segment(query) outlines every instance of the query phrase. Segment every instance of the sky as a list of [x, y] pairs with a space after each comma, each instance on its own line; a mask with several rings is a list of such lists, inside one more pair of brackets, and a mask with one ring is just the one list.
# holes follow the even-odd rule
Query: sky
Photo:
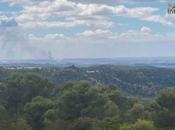
[[175, 16], [167, 14], [167, 7], [168, 3], [175, 3], [173, 0], [0, 0], [0, 59], [7, 59], [11, 60], [18, 59], [53, 59], [76, 58], [106, 58], [129, 57], [175, 57]]

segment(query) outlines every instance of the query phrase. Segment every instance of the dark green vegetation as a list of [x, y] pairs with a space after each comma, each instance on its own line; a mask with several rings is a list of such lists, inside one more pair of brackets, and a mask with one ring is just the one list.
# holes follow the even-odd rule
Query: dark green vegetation
[[[45, 78], [34, 75], [28, 75], [20, 75], [12, 76], [1, 82], [0, 87], [0, 130], [175, 130], [175, 88], [169, 88], [162, 90], [151, 102], [143, 103], [141, 100], [134, 97], [126, 96], [117, 86], [111, 85], [102, 85], [102, 84], [83, 81], [68, 82], [58, 87], [56, 84]], [[35, 70], [37, 72], [41, 70]]]
[[0, 81], [2, 81], [7, 78], [11, 75], [16, 74], [33, 74], [42, 76], [46, 77], [50, 80], [59, 85], [63, 84], [67, 81], [74, 80], [72, 81], [86, 80], [95, 83], [101, 83], [106, 85], [111, 84], [112, 84], [116, 85], [120, 87], [122, 91], [130, 95], [145, 97], [153, 97], [159, 93], [159, 92], [162, 88], [175, 86], [175, 69], [162, 68], [148, 67], [137, 67], [121, 66], [103, 65], [105, 66], [101, 66], [83, 67], [84, 68], [74, 66], [63, 68], [51, 67], [30, 69], [14, 68], [0, 68]]

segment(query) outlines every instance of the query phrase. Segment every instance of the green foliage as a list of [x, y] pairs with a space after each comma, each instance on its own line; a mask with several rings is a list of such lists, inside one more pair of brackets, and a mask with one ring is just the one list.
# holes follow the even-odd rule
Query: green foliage
[[[48, 79], [44, 78], [34, 75], [20, 75], [16, 76], [13, 76], [1, 83], [0, 84], [0, 130], [156, 130], [155, 125], [157, 128], [157, 130], [171, 130], [175, 129], [175, 88], [171, 88], [160, 92], [160, 93], [155, 99], [153, 103], [149, 107], [148, 102], [144, 103], [139, 99], [135, 97], [126, 96], [117, 86], [113, 85], [105, 85], [84, 81], [68, 82], [56, 88]], [[77, 68], [71, 67], [70, 70], [75, 69], [79, 71]]]
[[62, 88], [60, 88], [58, 100], [60, 101], [58, 105], [59, 107], [59, 114], [61, 118], [67, 120], [71, 120], [77, 118], [81, 116], [83, 117], [98, 118], [102, 118], [105, 116], [110, 116], [114, 114], [117, 114], [118, 110], [118, 106], [110, 100], [106, 93], [105, 92], [105, 87], [100, 85], [91, 85], [90, 83], [84, 82], [74, 83], [71, 87], [65, 89], [64, 87]]
[[79, 118], [73, 122], [68, 129], [69, 130], [92, 130], [92, 124], [93, 120], [90, 118]]
[[152, 104], [153, 105], [151, 105], [154, 111], [153, 117], [155, 122], [158, 127], [163, 128], [169, 130], [175, 129], [175, 88], [168, 88], [170, 89], [166, 89], [160, 92], [160, 93]]
[[[142, 66], [138, 67], [132, 66], [124, 66], [102, 65], [98, 66], [82, 67], [77, 67], [73, 66], [67, 67], [61, 68], [63, 67], [50, 67], [48, 64], [42, 68], [36, 68], [32, 69], [17, 67], [12, 69], [0, 67], [0, 82], [12, 75], [16, 75], [18, 74], [23, 75], [27, 75], [31, 74], [38, 75], [46, 77], [51, 80], [60, 85], [66, 82], [67, 81], [73, 81], [86, 80], [91, 82], [95, 82], [102, 83], [107, 85], [109, 84], [113, 84], [118, 85], [121, 89], [121, 90], [130, 95], [144, 97], [153, 97], [158, 94], [159, 90], [166, 87], [175, 86], [175, 69], [167, 68], [161, 68]], [[38, 67], [37, 65], [33, 65], [33, 67]]]
[[45, 112], [44, 117], [44, 121], [46, 124], [50, 122], [55, 121], [59, 118], [58, 115], [58, 109], [53, 109], [55, 108], [51, 109], [50, 109]]
[[128, 124], [122, 125], [124, 126], [121, 126], [119, 130], [156, 130], [155, 126], [154, 126], [153, 122], [144, 120], [138, 120], [136, 123], [127, 125]]
[[46, 124], [45, 123], [45, 128], [42, 129], [45, 130], [69, 130], [69, 129], [71, 122], [70, 122], [63, 120], [57, 119], [59, 120], [53, 121], [55, 122], [50, 122]]
[[9, 119], [8, 118], [8, 113], [6, 109], [3, 105], [0, 104], [0, 121], [5, 120]]
[[13, 121], [11, 129], [14, 130], [32, 130], [32, 129], [28, 123], [27, 122], [27, 121], [21, 118], [19, 119], [17, 119], [14, 123]]
[[[7, 110], [8, 108], [12, 115], [12, 113], [20, 113], [26, 103], [31, 101], [33, 97], [37, 96], [41, 96], [48, 97], [53, 93], [51, 91], [53, 87], [53, 84], [48, 80], [47, 79], [36, 76], [35, 75], [21, 76], [17, 75], [19, 76], [14, 76], [10, 78], [5, 82], [5, 86], [6, 86], [2, 94], [2, 96], [7, 102]], [[11, 107], [12, 106], [14, 107]]]
[[135, 121], [140, 118], [143, 118], [145, 110], [144, 106], [142, 104], [138, 103], [136, 103], [136, 105], [135, 103], [129, 112], [129, 115], [131, 119], [132, 122]]
[[137, 99], [125, 96], [118, 87], [113, 85], [108, 85], [110, 86], [106, 86], [105, 89], [106, 92], [108, 97], [110, 98], [110, 100], [116, 104], [122, 112], [125, 112], [132, 107], [135, 102], [137, 102]]
[[119, 116], [114, 116], [116, 117], [107, 117], [102, 120], [99, 120], [95, 122], [93, 126], [93, 130], [118, 130], [121, 122], [121, 120]]
[[5, 107], [1, 104], [0, 105], [0, 130], [9, 130], [10, 129], [9, 125], [10, 126], [9, 116], [8, 112]]
[[82, 118], [79, 118], [73, 121], [68, 121], [59, 119], [53, 122], [51, 122], [45, 125], [45, 129], [43, 130], [92, 130], [92, 126], [94, 121], [93, 120], [95, 119], [87, 118], [80, 117]]
[[39, 129], [43, 128], [44, 124], [44, 116], [43, 116], [47, 110], [51, 109], [52, 107], [53, 109], [54, 104], [51, 100], [46, 98], [40, 97], [35, 97], [31, 102], [26, 104], [24, 109], [24, 113], [27, 120], [31, 126], [35, 129]]

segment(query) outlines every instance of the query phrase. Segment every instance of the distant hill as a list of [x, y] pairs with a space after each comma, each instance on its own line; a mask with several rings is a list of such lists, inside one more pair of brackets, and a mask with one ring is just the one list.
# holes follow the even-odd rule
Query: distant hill
[[0, 70], [0, 79], [1, 81], [14, 74], [35, 74], [40, 75], [46, 77], [50, 79], [59, 85], [62, 84], [67, 81], [72, 80], [87, 80], [93, 82], [105, 84], [114, 84], [119, 86], [126, 94], [145, 97], [150, 97], [156, 95], [159, 91], [162, 88], [175, 86], [175, 69], [171, 68], [163, 68], [147, 66], [129, 66], [103, 65], [99, 65], [87, 67], [77, 67], [73, 65], [72, 66], [66, 67], [48, 67], [50, 66], [44, 67], [33, 68], [25, 67], [1, 67]]
[[67, 67], [73, 65], [79, 66], [81, 67], [85, 67], [97, 65], [118, 65], [137, 66], [151, 66], [160, 67], [175, 68], [175, 57], [136, 57], [128, 57], [130, 58], [124, 57], [126, 58], [98, 58], [90, 59], [92, 58], [86, 59], [62, 59], [58, 60], [50, 59], [43, 59], [25, 60], [0, 60], [0, 66], [4, 66], [9, 67], [7, 66], [24, 67], [46, 67], [50, 66], [61, 67]]

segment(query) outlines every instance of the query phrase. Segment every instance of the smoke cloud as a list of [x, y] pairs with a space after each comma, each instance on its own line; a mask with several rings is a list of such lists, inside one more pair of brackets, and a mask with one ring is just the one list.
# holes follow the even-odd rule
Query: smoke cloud
[[30, 41], [28, 34], [24, 33], [24, 31], [19, 27], [14, 19], [8, 19], [2, 20], [1, 18], [0, 23], [0, 59], [35, 59], [46, 58], [48, 54], [44, 51], [43, 52], [40, 48], [36, 48], [32, 42], [33, 41]]

